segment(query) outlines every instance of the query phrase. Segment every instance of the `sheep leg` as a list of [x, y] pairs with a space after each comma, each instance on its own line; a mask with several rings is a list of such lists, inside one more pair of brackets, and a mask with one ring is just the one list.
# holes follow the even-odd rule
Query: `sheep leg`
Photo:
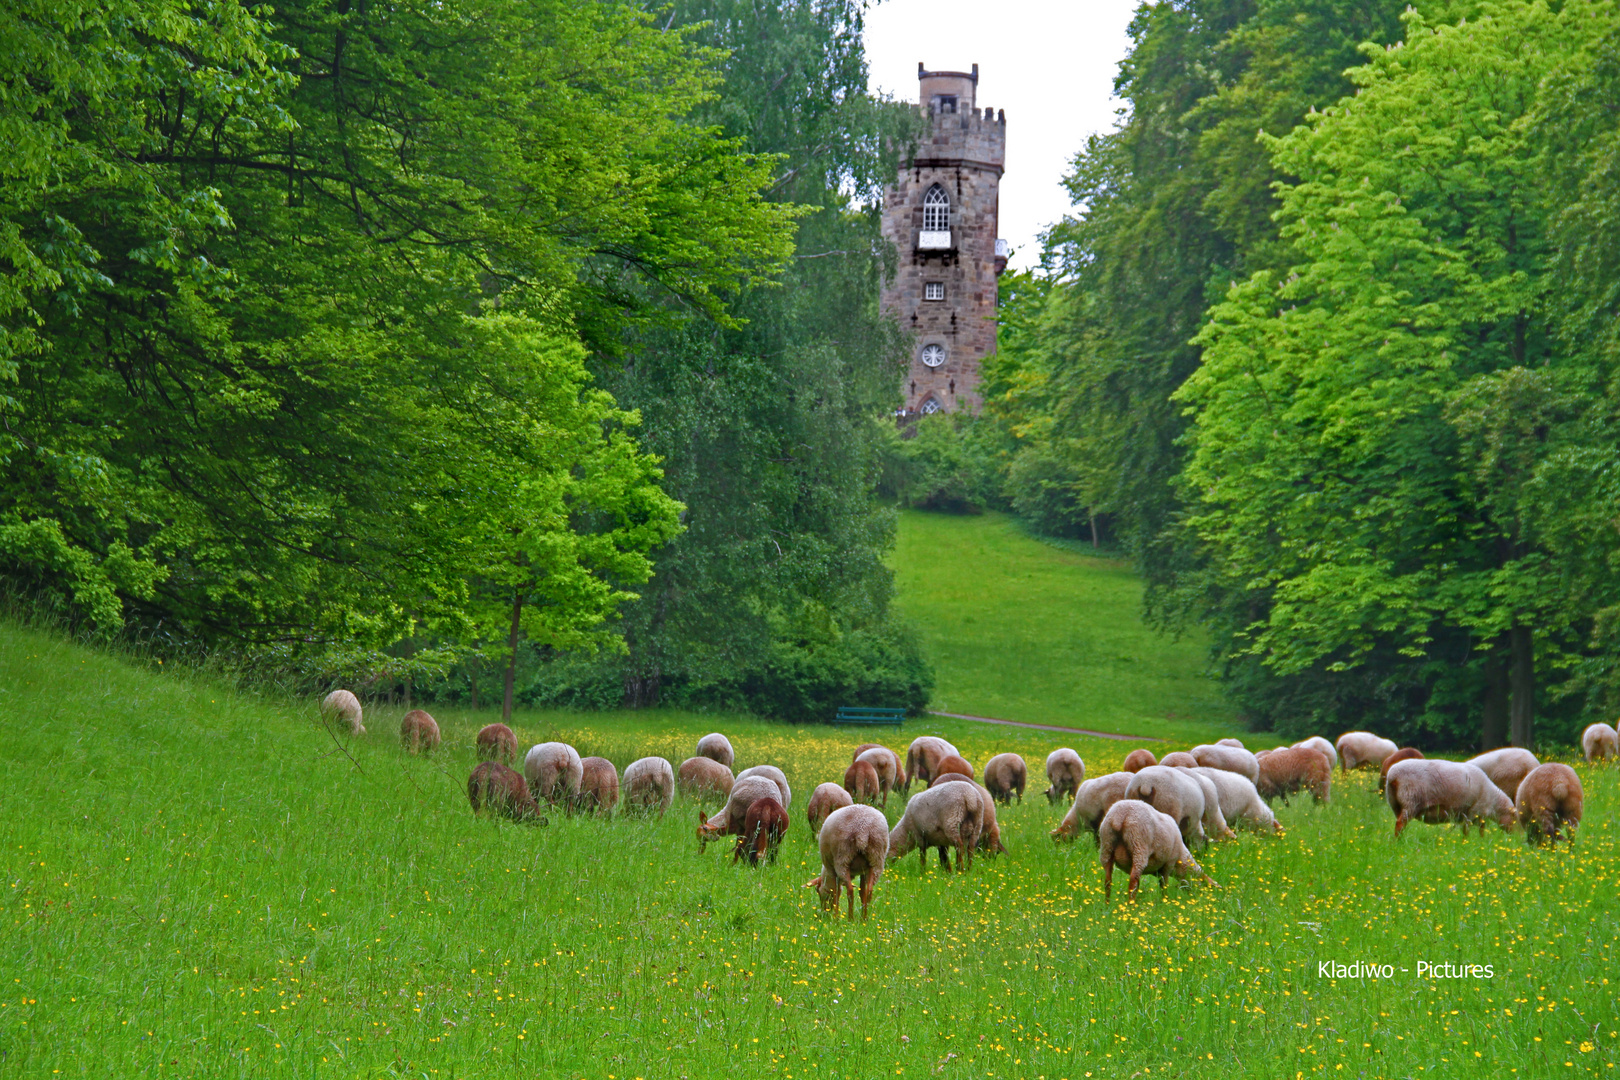
[[1403, 809], [1398, 813], [1395, 824], [1394, 837], [1398, 840], [1403, 830], [1411, 818], [1410, 812]]
[[1133, 899], [1137, 896], [1142, 869], [1138, 864], [1133, 863], [1129, 878], [1128, 897]]
[[1109, 899], [1111, 892], [1111, 879], [1114, 868], [1114, 864], [1111, 859], [1105, 866], [1105, 903]]
[[848, 895], [848, 918], [852, 921], [855, 917], [856, 891], [852, 878], [844, 878], [843, 883]]

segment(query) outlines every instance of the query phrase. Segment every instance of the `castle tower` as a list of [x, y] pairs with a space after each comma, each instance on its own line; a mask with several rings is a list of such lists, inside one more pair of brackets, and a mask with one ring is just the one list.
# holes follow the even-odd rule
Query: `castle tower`
[[882, 294], [882, 306], [916, 339], [904, 388], [905, 413], [912, 416], [946, 410], [979, 411], [980, 361], [997, 350], [997, 276], [1006, 268], [1006, 244], [997, 238], [999, 182], [1004, 166], [1005, 114], [977, 107], [978, 64], [969, 72], [929, 71], [919, 62], [920, 105], [930, 117], [930, 130], [885, 196], [882, 235], [896, 245], [900, 260], [895, 280]]

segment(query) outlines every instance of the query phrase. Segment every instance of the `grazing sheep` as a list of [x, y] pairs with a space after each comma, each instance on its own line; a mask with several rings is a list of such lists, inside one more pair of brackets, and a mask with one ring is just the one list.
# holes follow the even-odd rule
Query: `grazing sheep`
[[582, 811], [593, 811], [606, 816], [617, 806], [620, 796], [620, 784], [617, 770], [610, 761], [602, 757], [592, 756], [581, 760], [582, 773], [575, 805]]
[[928, 848], [937, 848], [942, 866], [949, 868], [947, 849], [956, 848], [956, 870], [960, 872], [971, 867], [972, 854], [984, 824], [984, 806], [976, 784], [971, 782], [952, 782], [925, 791], [909, 800], [899, 823], [889, 833], [888, 859], [895, 862], [914, 848], [919, 849], [922, 869], [926, 873]]
[[360, 701], [353, 693], [346, 689], [338, 689], [331, 692], [322, 702], [320, 712], [323, 720], [340, 722], [347, 727], [352, 737], [367, 734], [362, 722], [362, 710]]
[[1231, 747], [1238, 749], [1246, 749], [1242, 741], [1235, 738], [1228, 737], [1218, 740], [1215, 745]]
[[1504, 747], [1468, 759], [1467, 763], [1479, 767], [1510, 800], [1515, 798], [1520, 782], [1541, 763], [1529, 750], [1513, 747]]
[[1073, 840], [1082, 828], [1095, 834], [1102, 819], [1113, 804], [1124, 798], [1135, 773], [1121, 771], [1085, 781], [1080, 787], [1067, 814], [1058, 826], [1049, 832], [1054, 842]]
[[1409, 821], [1415, 818], [1433, 824], [1456, 820], [1464, 829], [1470, 821], [1478, 821], [1482, 833], [1488, 820], [1495, 820], [1507, 830], [1517, 821], [1517, 812], [1512, 801], [1478, 767], [1471, 764], [1435, 759], [1411, 759], [1393, 765], [1386, 779], [1385, 801], [1396, 815], [1395, 838], [1399, 836]]
[[973, 765], [959, 755], [953, 754], [942, 758], [937, 762], [934, 772], [934, 777], [944, 773], [953, 772], [960, 773], [972, 779], [976, 777]]
[[1072, 797], [1084, 781], [1085, 769], [1083, 761], [1073, 749], [1064, 747], [1052, 751], [1046, 759], [1045, 772], [1050, 784], [1044, 793], [1051, 805], [1066, 797]]
[[631, 763], [623, 772], [624, 803], [626, 810], [634, 809], [644, 812], [656, 811], [662, 816], [673, 803], [675, 792], [674, 769], [668, 761], [661, 757], [645, 757]]
[[1382, 761], [1380, 768], [1380, 774], [1377, 786], [1378, 794], [1384, 794], [1389, 769], [1395, 764], [1403, 760], [1423, 759], [1424, 755], [1419, 750], [1409, 747], [1405, 747], [1397, 750]]
[[1531, 771], [1519, 785], [1515, 802], [1519, 822], [1525, 827], [1527, 840], [1532, 846], [1544, 840], [1555, 843], [1559, 838], [1559, 825], [1568, 825], [1564, 838], [1572, 841], [1574, 830], [1579, 826], [1583, 813], [1584, 793], [1580, 780], [1573, 769], [1561, 763], [1545, 763]]
[[930, 782], [929, 787], [932, 788], [940, 786], [945, 783], [959, 781], [974, 782], [973, 777], [957, 772], [946, 772], [938, 775]]
[[854, 878], [860, 877], [861, 918], [865, 919], [875, 886], [887, 861], [890, 831], [883, 812], [873, 807], [852, 805], [834, 810], [824, 821], [817, 840], [823, 871], [805, 886], [818, 890], [823, 910], [837, 911], [841, 888], [849, 893], [849, 918], [854, 919], [855, 897]]
[[784, 773], [779, 768], [769, 765], [756, 765], [737, 774], [736, 780], [740, 781], [746, 778], [762, 776], [769, 778], [778, 788], [780, 795], [779, 800], [785, 809], [791, 807], [791, 790]]
[[740, 778], [734, 783], [724, 808], [711, 819], [702, 810], [698, 811], [698, 836], [701, 851], [705, 849], [707, 842], [728, 835], [739, 835], [745, 826], [748, 807], [760, 799], [766, 798], [779, 799], [779, 790], [769, 778], [764, 776]]
[[874, 771], [879, 786], [882, 805], [886, 807], [888, 793], [899, 788], [901, 768], [898, 755], [886, 747], [875, 746], [868, 748], [856, 756], [855, 761], [868, 763]]
[[582, 772], [581, 757], [571, 745], [559, 742], [548, 742], [535, 745], [529, 750], [524, 761], [524, 773], [532, 793], [552, 804], [565, 800], [571, 803], [577, 794]]
[[1583, 752], [1587, 761], [1620, 757], [1620, 731], [1606, 723], [1598, 722], [1590, 725], [1583, 731], [1581, 742]]
[[1240, 822], [1246, 822], [1258, 829], [1281, 834], [1284, 830], [1270, 809], [1260, 797], [1255, 784], [1242, 775], [1226, 770], [1200, 767], [1193, 772], [1209, 781], [1215, 789], [1220, 812], [1227, 825], [1234, 828]]
[[703, 804], [712, 796], [724, 801], [729, 795], [734, 782], [731, 771], [727, 766], [709, 757], [700, 756], [684, 760], [677, 771], [677, 785], [680, 793], [697, 798]]
[[[1125, 797], [1149, 803], [1175, 820], [1188, 846], [1207, 844], [1211, 840], [1205, 824], [1206, 814], [1204, 787], [1188, 769], [1162, 765], [1142, 769], [1133, 775]], [[1216, 835], [1224, 831], [1224, 823]]]
[[876, 771], [868, 761], [856, 760], [846, 770], [843, 780], [843, 785], [855, 803], [876, 804], [880, 793], [880, 784]]
[[739, 835], [733, 859], [734, 864], [746, 854], [750, 865], [757, 865], [763, 855], [772, 865], [776, 860], [781, 841], [789, 824], [787, 811], [775, 798], [765, 797], [754, 801], [747, 810], [743, 830]]
[[1295, 743], [1290, 747], [1277, 746], [1277, 750], [1302, 747], [1316, 750], [1328, 760], [1330, 770], [1338, 765], [1338, 754], [1333, 744], [1321, 736], [1313, 736]]
[[1159, 764], [1155, 756], [1146, 749], [1139, 748], [1130, 752], [1125, 759], [1121, 771], [1132, 773], [1139, 771], [1143, 768]]
[[441, 740], [440, 729], [432, 716], [421, 709], [414, 709], [406, 713], [402, 720], [400, 735], [402, 744], [408, 752], [414, 754], [430, 752], [439, 747]]
[[1170, 875], [1183, 879], [1191, 877], [1217, 885], [1196, 861], [1186, 846], [1173, 818], [1141, 801], [1126, 799], [1113, 804], [1099, 825], [1099, 857], [1104, 869], [1105, 901], [1110, 898], [1112, 872], [1116, 866], [1127, 869], [1130, 874], [1128, 896], [1134, 897], [1143, 874], [1156, 873], [1160, 876], [1162, 895]]
[[1241, 775], [1253, 782], [1258, 778], [1258, 761], [1254, 755], [1241, 747], [1233, 747], [1221, 744], [1195, 746], [1191, 753], [1197, 764], [1204, 767], [1221, 769]]
[[493, 723], [481, 728], [476, 737], [476, 752], [479, 760], [501, 759], [506, 765], [511, 765], [515, 759], [518, 748], [517, 738], [511, 729], [503, 723]]
[[813, 834], [819, 835], [825, 819], [834, 811], [854, 804], [849, 794], [840, 784], [829, 782], [819, 784], [812, 794], [807, 811], [807, 818]]
[[927, 785], [937, 773], [937, 763], [947, 756], [959, 756], [955, 747], [943, 739], [933, 736], [919, 736], [909, 745], [905, 765], [905, 779], [902, 783], [902, 791], [908, 793], [911, 782], [917, 779]]
[[498, 762], [487, 761], [476, 766], [469, 777], [467, 787], [469, 800], [474, 814], [478, 815], [485, 811], [506, 816], [514, 820], [546, 825], [548, 820], [539, 815], [539, 808], [529, 791], [523, 776], [511, 768]]
[[1020, 755], [1012, 753], [1002, 753], [991, 758], [986, 764], [984, 771], [984, 785], [999, 802], [1010, 803], [1015, 792], [1020, 804], [1027, 781], [1027, 765]]
[[988, 788], [975, 782], [969, 781], [980, 793], [984, 816], [976, 848], [991, 856], [1008, 851], [1002, 841], [996, 816], [995, 800]]
[[1162, 767], [1185, 768], [1198, 767], [1199, 763], [1190, 753], [1178, 751], [1166, 755], [1157, 763]]
[[726, 736], [717, 732], [705, 735], [698, 741], [694, 756], [711, 759], [726, 767], [729, 773], [735, 761], [733, 748]]
[[1317, 803], [1329, 803], [1331, 795], [1331, 768], [1328, 758], [1313, 747], [1297, 746], [1268, 752], [1262, 757], [1257, 755], [1259, 770], [1256, 786], [1259, 795], [1269, 804], [1272, 800], [1280, 797], [1286, 805], [1294, 792], [1308, 789]]
[[1341, 774], [1364, 766], [1375, 767], [1397, 750], [1395, 742], [1364, 731], [1353, 731], [1342, 734], [1334, 745]]

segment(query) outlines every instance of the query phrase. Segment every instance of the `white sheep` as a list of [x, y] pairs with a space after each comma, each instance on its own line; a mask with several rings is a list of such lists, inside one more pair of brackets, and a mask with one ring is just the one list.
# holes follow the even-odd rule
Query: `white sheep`
[[1099, 826], [1099, 857], [1104, 870], [1105, 900], [1110, 898], [1112, 872], [1116, 865], [1129, 870], [1129, 895], [1134, 897], [1143, 874], [1156, 873], [1160, 876], [1162, 894], [1170, 874], [1182, 879], [1193, 877], [1217, 885], [1196, 861], [1187, 848], [1174, 819], [1142, 801], [1126, 799], [1113, 804]]
[[[1210, 829], [1206, 828], [1205, 785], [1210, 783], [1190, 772], [1196, 765], [1186, 768], [1160, 765], [1145, 768], [1133, 774], [1125, 798], [1146, 802], [1171, 816], [1177, 823], [1188, 846], [1208, 844]], [[1215, 835], [1224, 835], [1224, 826]]]
[[1254, 782], [1258, 779], [1259, 768], [1256, 756], [1240, 746], [1236, 747], [1220, 744], [1195, 746], [1191, 753], [1199, 766], [1224, 770], [1239, 774]]
[[694, 756], [708, 758], [726, 766], [729, 771], [734, 763], [734, 752], [731, 744], [724, 734], [716, 732], [705, 735], [698, 742]]
[[872, 767], [877, 778], [881, 796], [882, 805], [886, 807], [887, 795], [900, 786], [899, 779], [900, 764], [898, 755], [886, 747], [879, 746], [866, 749], [855, 758], [856, 762], [864, 761]]
[[1227, 770], [1200, 767], [1192, 771], [1208, 779], [1216, 790], [1221, 813], [1228, 826], [1234, 828], [1243, 821], [1258, 829], [1269, 830], [1280, 835], [1284, 828], [1277, 822], [1273, 813], [1259, 794], [1255, 784], [1240, 774]]
[[926, 872], [928, 848], [937, 848], [942, 866], [949, 868], [947, 849], [956, 848], [956, 870], [960, 872], [971, 867], [972, 855], [984, 824], [984, 804], [977, 784], [966, 781], [955, 781], [925, 790], [909, 800], [901, 819], [889, 833], [888, 860], [896, 861], [915, 848], [920, 849], [921, 867]]
[[1338, 765], [1338, 754], [1333, 744], [1321, 736], [1313, 736], [1295, 743], [1290, 747], [1278, 747], [1274, 749], [1305, 748], [1314, 749], [1323, 755], [1328, 762], [1330, 771]]
[[1597, 722], [1588, 726], [1583, 732], [1581, 739], [1581, 746], [1587, 762], [1620, 757], [1620, 731], [1603, 722]]
[[702, 810], [698, 811], [698, 836], [701, 851], [711, 841], [727, 835], [741, 835], [744, 827], [749, 806], [758, 799], [767, 798], [778, 799], [780, 791], [769, 777], [756, 775], [752, 777], [739, 777], [732, 785], [725, 807], [712, 818], [707, 817]]
[[909, 793], [910, 784], [914, 781], [920, 781], [926, 785], [935, 777], [937, 763], [945, 757], [960, 756], [956, 748], [944, 739], [933, 736], [919, 736], [909, 745], [905, 766], [905, 778], [902, 784], [902, 791]]
[[1073, 840], [1083, 828], [1095, 835], [1102, 819], [1113, 804], [1125, 798], [1131, 779], [1137, 774], [1130, 772], [1115, 772], [1085, 781], [1080, 787], [1067, 814], [1050, 834], [1054, 841]]
[[789, 809], [791, 805], [791, 790], [784, 773], [778, 767], [767, 765], [758, 765], [738, 773], [735, 779], [739, 781], [749, 777], [764, 776], [772, 780], [779, 789], [781, 803], [784, 809]]
[[826, 782], [819, 785], [813, 792], [807, 808], [807, 819], [813, 833], [818, 835], [827, 817], [836, 810], [853, 804], [853, 800], [849, 793], [839, 784], [834, 782]]
[[1487, 822], [1494, 819], [1507, 830], [1515, 823], [1517, 815], [1514, 803], [1476, 765], [1426, 758], [1401, 761], [1392, 766], [1386, 778], [1385, 800], [1396, 816], [1395, 837], [1399, 837], [1408, 822], [1414, 818], [1432, 824], [1457, 821], [1464, 829], [1470, 821], [1478, 822], [1482, 833]]
[[525, 756], [523, 770], [532, 795], [537, 799], [543, 799], [550, 803], [565, 801], [571, 804], [577, 795], [583, 771], [581, 757], [571, 745], [560, 742], [548, 742], [534, 745]]
[[1232, 747], [1238, 749], [1246, 749], [1241, 740], [1230, 737], [1219, 739], [1215, 745]]
[[1015, 792], [1020, 804], [1027, 781], [1027, 765], [1021, 755], [1013, 753], [1002, 753], [994, 756], [986, 763], [983, 773], [984, 784], [998, 800], [1010, 803]]
[[362, 722], [362, 709], [358, 698], [347, 689], [337, 689], [328, 694], [322, 703], [320, 710], [323, 720], [335, 720], [341, 722], [348, 728], [351, 735], [358, 736], [367, 734]]
[[622, 779], [624, 794], [623, 805], [627, 811], [634, 808], [646, 811], [657, 810], [661, 816], [672, 806], [675, 793], [675, 770], [668, 760], [661, 757], [644, 757], [633, 762], [625, 769]]
[[1467, 763], [1479, 767], [1510, 800], [1516, 798], [1518, 787], [1525, 777], [1541, 763], [1529, 750], [1515, 747], [1503, 747], [1468, 759]]
[[1050, 803], [1055, 804], [1064, 797], [1072, 797], [1084, 780], [1085, 768], [1083, 761], [1073, 749], [1064, 747], [1052, 751], [1046, 759], [1045, 770], [1050, 786], [1044, 791]]
[[866, 916], [874, 889], [888, 858], [890, 830], [883, 812], [871, 806], [851, 805], [833, 811], [824, 821], [818, 837], [818, 847], [822, 865], [821, 874], [807, 883], [806, 887], [816, 889], [820, 896], [822, 908], [837, 911], [841, 888], [849, 893], [849, 918], [854, 919], [855, 894], [854, 879], [859, 876], [862, 919]]
[[1393, 741], [1365, 731], [1354, 731], [1341, 734], [1334, 747], [1341, 773], [1364, 766], [1379, 767], [1385, 758], [1397, 751], [1397, 746]]

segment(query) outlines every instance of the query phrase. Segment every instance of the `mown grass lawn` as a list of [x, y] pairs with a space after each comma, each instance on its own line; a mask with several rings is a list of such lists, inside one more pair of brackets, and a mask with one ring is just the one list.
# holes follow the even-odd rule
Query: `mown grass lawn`
[[[0, 627], [0, 843], [5, 879], [0, 950], [0, 1075], [25, 1077], [777, 1077], [1522, 1076], [1610, 1075], [1616, 1059], [1616, 774], [1577, 766], [1588, 787], [1587, 822], [1574, 849], [1530, 851], [1518, 837], [1415, 826], [1398, 845], [1366, 773], [1338, 786], [1332, 806], [1284, 808], [1285, 838], [1246, 835], [1206, 853], [1220, 891], [1145, 888], [1139, 901], [1104, 904], [1094, 850], [1081, 843], [1057, 847], [1045, 835], [1062, 814], [1032, 790], [1001, 816], [1009, 854], [962, 875], [920, 874], [912, 857], [884, 873], [867, 923], [823, 917], [804, 883], [818, 871], [803, 809], [815, 782], [840, 776], [857, 733], [683, 714], [521, 715], [524, 743], [556, 736], [623, 765], [646, 752], [681, 760], [706, 730], [727, 730], [743, 764], [777, 762], [794, 785], [793, 824], [776, 867], [732, 867], [721, 849], [698, 855], [690, 803], [661, 820], [553, 818], [545, 829], [473, 820], [464, 801], [472, 732], [489, 716], [441, 712], [448, 745], [436, 760], [408, 759], [395, 744], [399, 710], [371, 710], [368, 737], [338, 752], [306, 703], [251, 700], [200, 678], [161, 674], [36, 633]], [[1011, 748], [1038, 763], [1059, 735], [944, 721], [908, 727], [896, 745], [925, 729], [942, 731], [974, 760]], [[1320, 978], [1320, 960], [1415, 965], [1418, 960], [1492, 965], [1491, 979]], [[1131, 743], [1077, 740], [1093, 775], [1115, 768]]]
[[956, 516], [905, 510], [891, 560], [897, 579], [899, 608], [919, 630], [936, 670], [935, 710], [1152, 737], [1210, 742], [1237, 729], [1234, 713], [1207, 672], [1207, 644], [1200, 634], [1176, 641], [1142, 625], [1142, 582], [1123, 561], [1059, 549], [1029, 537], [1006, 515]]

